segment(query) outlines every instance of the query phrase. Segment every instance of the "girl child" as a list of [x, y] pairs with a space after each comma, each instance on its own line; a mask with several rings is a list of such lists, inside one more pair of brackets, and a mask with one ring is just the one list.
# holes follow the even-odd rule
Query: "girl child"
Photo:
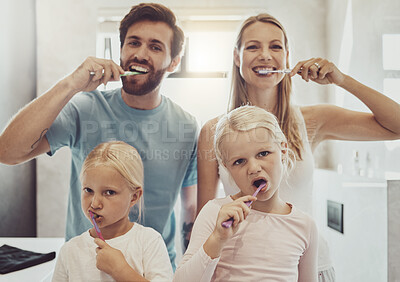
[[[314, 165], [313, 152], [323, 140], [391, 140], [400, 138], [400, 105], [382, 94], [364, 85], [353, 78], [343, 73], [331, 62], [322, 58], [314, 58], [298, 62], [293, 68], [290, 74], [276, 73], [268, 73], [268, 70], [277, 70], [290, 69], [289, 60], [289, 42], [284, 28], [278, 20], [269, 14], [263, 13], [248, 18], [243, 22], [237, 37], [234, 50], [229, 112], [245, 103], [260, 107], [274, 114], [277, 118], [287, 139], [289, 146], [296, 155], [296, 165], [288, 177], [287, 186], [284, 182], [280, 189], [281, 197], [308, 213], [313, 215], [313, 177]], [[214, 127], [220, 117], [216, 117], [204, 125], [199, 136], [198, 149], [198, 210], [211, 199], [215, 198], [219, 179], [223, 184], [227, 196], [240, 190], [228, 179], [226, 170], [215, 160], [213, 148]], [[301, 76], [304, 81], [321, 85], [332, 84], [342, 88], [357, 98], [369, 108], [371, 112], [358, 112], [327, 104], [297, 107], [291, 102], [292, 79], [295, 75]], [[318, 272], [320, 281], [335, 281], [335, 275], [326, 241], [320, 237], [318, 252]]]
[[129, 210], [137, 204], [140, 216], [144, 177], [142, 161], [139, 154], [135, 148], [121, 141], [113, 141], [100, 144], [93, 149], [86, 158], [82, 166], [81, 177], [82, 188], [81, 193], [81, 207], [87, 218], [91, 220], [90, 212], [94, 215], [95, 221], [105, 241], [100, 239], [94, 227], [65, 243], [60, 250], [52, 281], [170, 281], [172, 277], [172, 269], [165, 244], [160, 234], [150, 228], [129, 221]]
[[[208, 202], [199, 213], [194, 225], [189, 245], [175, 273], [174, 281], [303, 281], [308, 282], [317, 281], [317, 255], [318, 235], [315, 223], [310, 217], [291, 204], [282, 200], [279, 195], [279, 186], [284, 182], [292, 163], [286, 138], [280, 128], [274, 115], [260, 108], [252, 106], [241, 106], [219, 119], [215, 130], [214, 147], [218, 163], [225, 167], [232, 179], [240, 189], [239, 193], [220, 199], [215, 199]], [[233, 217], [232, 227], [226, 228], [221, 224]], [[255, 197], [251, 196], [261, 184], [266, 184]], [[250, 209], [245, 203], [249, 201], [254, 201]]]

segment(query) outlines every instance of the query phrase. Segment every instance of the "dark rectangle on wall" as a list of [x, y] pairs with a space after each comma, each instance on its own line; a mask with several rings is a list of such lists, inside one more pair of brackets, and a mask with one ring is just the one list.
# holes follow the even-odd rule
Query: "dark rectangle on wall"
[[328, 200], [327, 203], [327, 223], [329, 227], [341, 233], [344, 233], [343, 226], [343, 204], [336, 202]]
[[0, 164], [0, 213], [1, 217], [0, 224], [0, 237], [36, 237], [37, 233], [36, 224], [36, 165], [35, 160], [23, 164], [11, 166]]

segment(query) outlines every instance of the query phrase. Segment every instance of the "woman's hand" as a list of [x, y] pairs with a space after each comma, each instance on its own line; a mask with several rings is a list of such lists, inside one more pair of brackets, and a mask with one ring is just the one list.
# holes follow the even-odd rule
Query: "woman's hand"
[[290, 74], [290, 76], [294, 76], [295, 74], [299, 74], [307, 83], [310, 79], [315, 82], [321, 84], [335, 84], [341, 86], [345, 79], [345, 75], [331, 62], [325, 59], [319, 58], [311, 58], [311, 59], [303, 61], [298, 62]]

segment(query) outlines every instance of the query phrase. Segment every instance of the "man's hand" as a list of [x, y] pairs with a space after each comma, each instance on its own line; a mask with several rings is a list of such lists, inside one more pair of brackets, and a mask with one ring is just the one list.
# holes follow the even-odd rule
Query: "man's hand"
[[124, 70], [121, 67], [111, 60], [103, 59], [92, 57], [88, 57], [73, 73], [66, 77], [65, 81], [70, 89], [76, 93], [83, 91], [89, 92], [95, 90], [102, 82], [105, 86], [109, 81], [118, 81], [120, 78], [120, 74], [124, 74]]

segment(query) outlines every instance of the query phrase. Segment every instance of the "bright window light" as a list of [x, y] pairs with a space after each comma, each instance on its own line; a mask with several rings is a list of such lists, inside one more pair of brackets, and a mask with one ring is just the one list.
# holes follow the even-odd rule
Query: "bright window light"
[[385, 34], [382, 36], [383, 48], [383, 66], [384, 70], [400, 70], [400, 34]]
[[233, 52], [235, 36], [235, 32], [191, 32], [187, 33], [189, 40], [189, 45], [187, 63], [186, 67], [189, 72], [226, 72], [231, 70], [232, 64]]

